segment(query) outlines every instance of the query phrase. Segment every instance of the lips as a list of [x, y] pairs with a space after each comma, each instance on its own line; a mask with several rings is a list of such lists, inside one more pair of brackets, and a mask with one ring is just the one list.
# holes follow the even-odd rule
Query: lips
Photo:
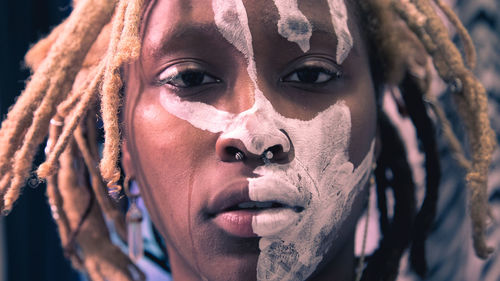
[[[303, 205], [297, 204], [298, 200], [298, 196], [282, 195], [272, 192], [268, 192], [269, 196], [264, 200], [255, 201], [250, 199], [250, 192], [249, 182], [245, 180], [233, 183], [229, 185], [213, 197], [213, 200], [209, 200], [208, 209], [209, 214], [215, 224], [229, 234], [235, 236], [244, 238], [262, 236], [270, 236], [282, 230], [300, 219], [300, 214], [304, 209]], [[275, 188], [276, 182], [272, 181], [268, 184], [268, 188]], [[285, 188], [290, 190], [290, 185]]]
[[273, 209], [278, 208], [291, 208], [298, 212], [300, 212], [303, 208], [296, 206], [291, 207], [287, 205], [283, 204], [279, 202], [268, 201], [264, 202], [258, 201], [249, 201], [241, 203], [240, 203], [235, 206], [230, 207], [227, 211], [246, 210], [251, 210], [256, 211], [268, 209], [273, 208]]

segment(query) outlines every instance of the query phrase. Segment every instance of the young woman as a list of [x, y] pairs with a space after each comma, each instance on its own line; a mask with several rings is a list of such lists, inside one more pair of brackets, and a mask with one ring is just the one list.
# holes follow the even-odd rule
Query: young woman
[[[104, 218], [114, 221], [116, 232], [124, 238], [123, 215], [104, 189], [106, 184], [112, 196], [119, 197], [122, 165], [124, 190], [132, 203], [127, 216], [132, 257], [139, 255], [141, 239], [134, 229], [141, 216], [136, 211], [136, 194], [128, 189], [129, 180], [136, 182], [153, 223], [165, 242], [174, 280], [370, 280], [395, 280], [403, 251], [411, 246], [410, 261], [417, 274], [426, 275], [424, 244], [435, 213], [440, 169], [433, 124], [427, 110], [434, 109], [461, 164], [467, 171], [476, 253], [485, 259], [491, 251], [483, 240], [487, 208], [484, 188], [495, 139], [486, 115], [485, 91], [470, 70], [474, 67], [474, 52], [468, 35], [452, 12], [438, 0], [436, 4], [457, 27], [465, 41], [466, 62], [450, 40], [430, 1], [355, 1], [233, 0], [191, 1], [169, 0], [145, 1], [104, 1], [79, 0], [71, 16], [31, 50], [26, 61], [34, 68], [34, 76], [2, 125], [0, 156], [0, 187], [4, 211], [10, 211], [29, 173], [36, 148], [48, 134], [47, 159], [36, 172], [48, 182], [48, 192], [63, 244], [75, 266], [86, 270], [93, 280], [116, 280], [142, 278], [142, 274], [111, 240]], [[426, 197], [420, 210], [416, 210], [414, 185], [401, 138], [381, 107], [383, 89], [391, 86], [400, 96], [401, 107], [411, 117], [426, 158]], [[428, 93], [431, 62], [443, 80], [451, 84], [468, 132], [471, 159], [466, 158], [436, 103]], [[354, 231], [368, 200], [369, 186], [376, 182], [383, 238], [366, 265], [354, 256]], [[96, 112], [105, 129], [102, 159], [97, 139]], [[385, 193], [390, 188], [395, 196], [394, 216], [388, 216]]]

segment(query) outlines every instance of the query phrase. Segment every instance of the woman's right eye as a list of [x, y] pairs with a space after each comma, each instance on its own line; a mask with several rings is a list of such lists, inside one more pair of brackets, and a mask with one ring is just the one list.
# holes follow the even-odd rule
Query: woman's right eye
[[174, 87], [179, 88], [191, 88], [222, 82], [214, 76], [209, 74], [205, 71], [198, 65], [194, 63], [182, 63], [180, 64], [171, 66], [166, 69], [160, 74], [159, 79], [159, 84], [164, 85], [168, 84]]

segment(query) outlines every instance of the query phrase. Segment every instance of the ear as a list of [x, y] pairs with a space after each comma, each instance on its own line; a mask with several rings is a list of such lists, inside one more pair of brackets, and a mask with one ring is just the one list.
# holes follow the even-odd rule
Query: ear
[[128, 143], [124, 137], [121, 147], [122, 156], [121, 160], [121, 164], [124, 170], [125, 174], [126, 175], [131, 178], [135, 178], [135, 170], [134, 166], [132, 162], [132, 158], [130, 152]]

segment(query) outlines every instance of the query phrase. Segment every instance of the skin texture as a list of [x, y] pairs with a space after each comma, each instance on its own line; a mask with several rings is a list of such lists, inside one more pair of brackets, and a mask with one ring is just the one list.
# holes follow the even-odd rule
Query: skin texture
[[[122, 163], [127, 174], [137, 180], [152, 220], [166, 241], [175, 280], [255, 280], [259, 238], [241, 238], [230, 235], [215, 225], [208, 207], [216, 196], [256, 175], [252, 172], [263, 163], [251, 154], [245, 161], [236, 161], [226, 148], [233, 147], [244, 149], [238, 141], [222, 138], [220, 134], [201, 130], [167, 112], [158, 101], [162, 90], [180, 96], [183, 100], [202, 102], [228, 112], [237, 114], [251, 108], [254, 102], [253, 85], [247, 71], [247, 61], [216, 29], [210, 1], [172, 1], [160, 0], [150, 4], [145, 17], [142, 54], [139, 61], [125, 69], [126, 85], [126, 99], [124, 111], [124, 128], [125, 134]], [[354, 46], [342, 66], [335, 66], [336, 40], [327, 1], [299, 1], [299, 8], [314, 27], [308, 52], [304, 54], [298, 45], [282, 37], [276, 28], [279, 16], [273, 1], [244, 1], [252, 36], [259, 87], [276, 111], [288, 118], [309, 120], [342, 99], [350, 109], [352, 126], [348, 159], [357, 167], [369, 150], [375, 134], [376, 120], [375, 97], [365, 47], [356, 23], [349, 18], [349, 27], [354, 40]], [[332, 247], [310, 280], [332, 280], [333, 275], [342, 280], [351, 280], [353, 269], [353, 234], [366, 194], [362, 192], [355, 200], [352, 212], [344, 221], [338, 233], [332, 233], [325, 238], [331, 240]], [[160, 76], [167, 68], [187, 61], [196, 63], [212, 76], [217, 78], [218, 82], [190, 88], [176, 88], [169, 84], [159, 85]], [[313, 57], [324, 59], [343, 72], [342, 78], [319, 84], [283, 81], [306, 60]], [[289, 155], [282, 155], [285, 162]], [[242, 186], [241, 193], [248, 192]]]

